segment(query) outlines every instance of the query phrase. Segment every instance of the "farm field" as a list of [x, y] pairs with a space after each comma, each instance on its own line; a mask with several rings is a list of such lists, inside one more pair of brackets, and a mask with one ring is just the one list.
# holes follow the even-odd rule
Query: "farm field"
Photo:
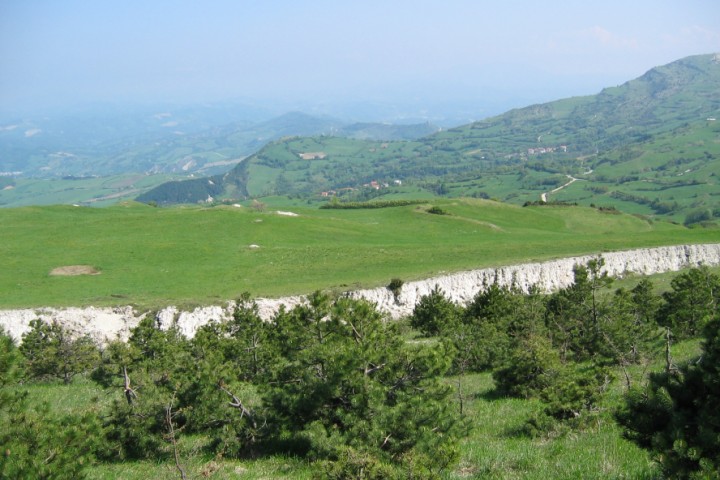
[[[156, 208], [130, 202], [102, 209], [65, 206], [0, 209], [0, 257], [5, 268], [0, 271], [0, 308], [24, 308], [46, 306], [97, 306], [130, 305], [152, 309], [172, 304], [180, 306], [207, 305], [233, 299], [245, 291], [254, 296], [278, 296], [304, 294], [320, 289], [342, 291], [384, 285], [393, 277], [409, 281], [445, 273], [607, 251], [690, 243], [720, 242], [720, 232], [715, 228], [693, 228], [585, 207], [522, 207], [475, 199], [435, 200], [426, 204], [389, 208], [353, 210], [326, 210], [268, 200], [265, 210], [234, 206]], [[49, 275], [57, 267], [86, 266], [93, 275]], [[428, 214], [429, 207], [437, 206], [448, 215]]]

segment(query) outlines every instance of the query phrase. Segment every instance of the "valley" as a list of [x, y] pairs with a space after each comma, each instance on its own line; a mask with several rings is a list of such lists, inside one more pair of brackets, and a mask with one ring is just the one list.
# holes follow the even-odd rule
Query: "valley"
[[0, 478], [98, 480], [206, 479], [379, 480], [720, 479], [720, 52], [720, 11], [714, 2], [421, 2], [179, 2], [4, 2], [0, 15]]
[[[714, 221], [720, 214], [716, 209], [720, 188], [717, 179], [720, 174], [720, 125], [714, 119], [720, 115], [720, 63], [713, 54], [686, 58], [651, 70], [644, 75], [619, 86], [607, 88], [596, 95], [569, 98], [523, 108], [413, 140], [371, 141], [331, 135], [285, 138], [272, 141], [228, 172], [209, 177], [162, 185], [139, 196], [137, 200], [165, 205], [203, 202], [208, 199], [233, 201], [270, 196], [302, 197], [317, 202], [330, 191], [338, 201], [354, 201], [375, 198], [411, 198], [421, 192], [425, 196], [490, 198], [514, 204], [539, 201], [540, 195], [566, 184], [568, 175], [581, 180], [547, 197], [551, 201], [616, 208], [621, 211], [690, 224]], [[321, 156], [307, 156], [314, 152], [322, 152]], [[381, 190], [372, 185], [389, 185]]]
[[[568, 98], [518, 109], [464, 125], [441, 129], [429, 123], [403, 124], [356, 122], [294, 112], [268, 118], [269, 113], [247, 107], [211, 106], [141, 113], [142, 123], [125, 111], [113, 125], [110, 111], [90, 125], [87, 120], [64, 126], [58, 119], [18, 122], [0, 129], [0, 170], [8, 174], [0, 178], [0, 206], [12, 207], [36, 204], [76, 204], [100, 206], [131, 200], [161, 205], [250, 202], [261, 197], [285, 197], [290, 204], [297, 198], [317, 206], [329, 201], [363, 201], [371, 199], [488, 198], [518, 205], [528, 202], [547, 201], [609, 208], [653, 218], [689, 224], [717, 223], [720, 167], [720, 95], [720, 65], [715, 54], [689, 57], [652, 69], [638, 78], [594, 95]], [[582, 180], [566, 186], [568, 176]], [[88, 139], [77, 136], [80, 131], [92, 133]]]
[[[0, 357], [18, 380], [0, 384], [0, 405], [7, 420], [0, 436], [7, 448], [0, 467], [26, 471], [37, 455], [18, 453], [35, 438], [73, 453], [67, 459], [44, 454], [53, 470], [64, 468], [91, 478], [167, 478], [172, 465], [204, 477], [317, 478], [317, 474], [367, 477], [368, 468], [381, 468], [375, 478], [405, 478], [417, 469], [420, 478], [656, 478], [673, 465], [627, 439], [643, 434], [645, 409], [658, 408], [650, 433], [675, 439], [679, 430], [662, 426], [687, 412], [666, 408], [692, 392], [700, 409], [713, 404], [693, 382], [696, 367], [717, 373], [706, 346], [717, 340], [717, 273], [720, 263], [720, 125], [720, 63], [715, 55], [684, 58], [596, 95], [563, 99], [441, 130], [430, 124], [348, 123], [324, 116], [291, 113], [265, 119], [215, 107], [148, 114], [140, 128], [132, 116], [116, 126], [101, 119], [74, 131], [50, 120], [0, 127], [0, 159], [28, 157], [27, 163], [1, 163], [0, 207]], [[689, 455], [688, 469], [702, 469], [718, 456], [708, 450], [701, 461]], [[669, 391], [677, 398], [654, 406], [650, 400]], [[684, 371], [664, 387], [662, 371]], [[681, 439], [694, 446], [702, 436], [691, 432]], [[68, 437], [28, 432], [36, 426]], [[683, 458], [676, 442], [664, 452]], [[92, 136], [72, 137], [83, 129]]]

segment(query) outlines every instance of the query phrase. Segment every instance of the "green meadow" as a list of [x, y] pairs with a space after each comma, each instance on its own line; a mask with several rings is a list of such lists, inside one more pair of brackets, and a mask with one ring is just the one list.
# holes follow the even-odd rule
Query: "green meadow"
[[[244, 206], [154, 208], [143, 204], [128, 203], [100, 209], [68, 206], [28, 207], [0, 210], [0, 293], [0, 308], [24, 308], [44, 306], [131, 305], [150, 309], [172, 304], [187, 306], [220, 303], [248, 292], [254, 296], [278, 296], [308, 293], [317, 289], [340, 291], [386, 285], [392, 277], [409, 281], [469, 269], [636, 248], [689, 243], [711, 243], [720, 241], [720, 231], [715, 228], [687, 228], [673, 223], [648, 220], [638, 216], [605, 212], [587, 207], [547, 206], [526, 208], [477, 199], [433, 200], [426, 204], [390, 208], [353, 210], [323, 210], [299, 201], [294, 204], [268, 199], [265, 210]], [[50, 275], [54, 268], [74, 265], [91, 266], [98, 274], [71, 276]], [[430, 206], [438, 206], [449, 215], [428, 214]], [[298, 216], [279, 214], [289, 209]]]

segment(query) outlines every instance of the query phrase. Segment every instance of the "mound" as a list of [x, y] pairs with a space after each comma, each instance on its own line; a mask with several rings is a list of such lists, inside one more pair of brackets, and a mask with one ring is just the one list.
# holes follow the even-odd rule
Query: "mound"
[[89, 275], [97, 275], [101, 272], [89, 265], [70, 265], [68, 266], [64, 266], [58, 267], [54, 269], [50, 272], [50, 275], [55, 276], [66, 276]]

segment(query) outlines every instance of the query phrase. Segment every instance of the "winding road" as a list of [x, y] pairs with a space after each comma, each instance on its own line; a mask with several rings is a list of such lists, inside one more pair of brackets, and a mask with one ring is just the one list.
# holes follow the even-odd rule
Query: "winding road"
[[569, 175], [565, 176], [570, 179], [568, 182], [548, 192], [544, 193], [542, 193], [540, 197], [542, 202], [547, 203], [547, 195], [553, 193], [555, 193], [568, 186], [578, 180], [578, 179]]

